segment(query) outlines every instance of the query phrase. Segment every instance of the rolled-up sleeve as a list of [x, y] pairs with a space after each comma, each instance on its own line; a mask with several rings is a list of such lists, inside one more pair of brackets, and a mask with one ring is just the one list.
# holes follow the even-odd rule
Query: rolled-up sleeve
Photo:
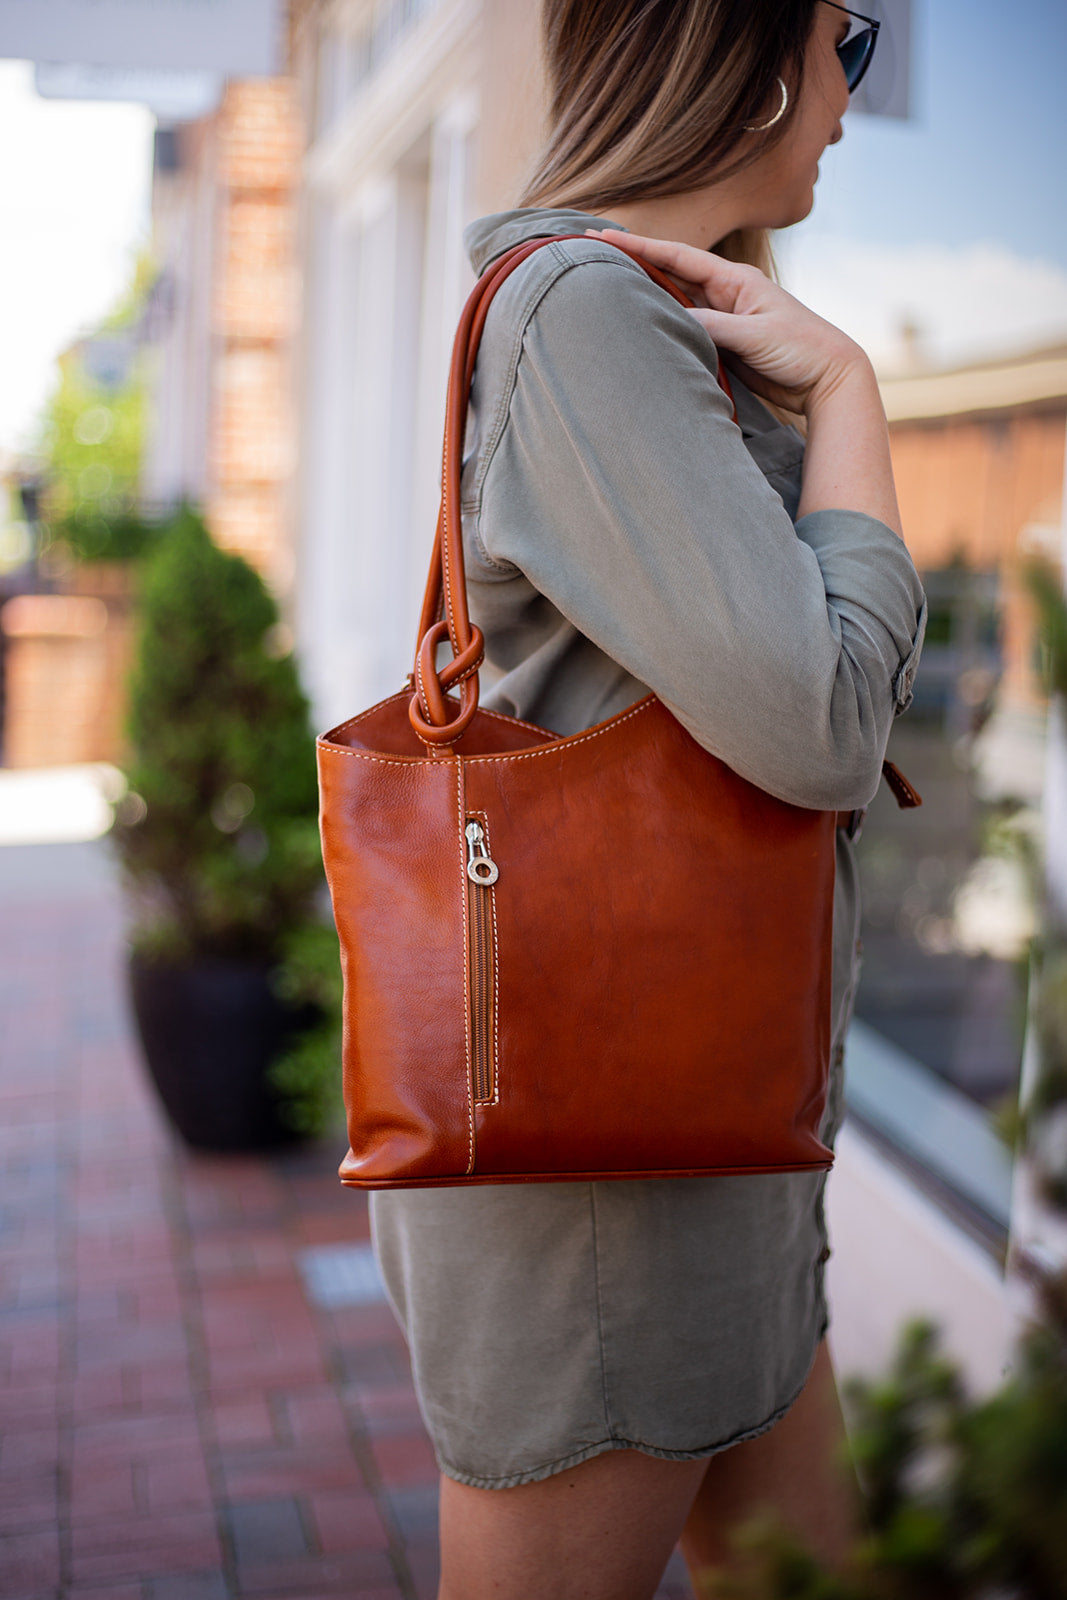
[[887, 637], [870, 641], [880, 648], [887, 665], [900, 661], [891, 679], [895, 714], [908, 709], [925, 631], [927, 606], [918, 584], [902, 587], [893, 581], [899, 567], [901, 542], [894, 532], [877, 520], [859, 512], [833, 509], [809, 513], [796, 524], [796, 535], [814, 551], [822, 575], [827, 602], [856, 638], [864, 626], [873, 633], [880, 623]]
[[904, 543], [883, 523], [857, 511], [821, 510], [795, 525], [748, 452], [717, 377], [717, 353], [703, 329], [628, 261], [599, 249], [561, 272], [524, 318], [511, 389], [486, 461], [477, 506], [477, 536], [489, 569], [519, 568], [571, 623], [665, 702], [700, 743], [757, 785], [797, 805], [832, 809], [865, 805], [875, 791], [893, 716], [908, 704], [925, 622], [922, 588]]

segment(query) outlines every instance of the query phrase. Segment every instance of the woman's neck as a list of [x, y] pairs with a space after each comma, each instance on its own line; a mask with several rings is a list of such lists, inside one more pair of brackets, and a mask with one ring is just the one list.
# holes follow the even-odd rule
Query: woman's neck
[[714, 188], [682, 195], [639, 201], [610, 208], [610, 220], [639, 235], [681, 242], [706, 250], [738, 228], [746, 225], [747, 219], [738, 216], [739, 208], [719, 185]]

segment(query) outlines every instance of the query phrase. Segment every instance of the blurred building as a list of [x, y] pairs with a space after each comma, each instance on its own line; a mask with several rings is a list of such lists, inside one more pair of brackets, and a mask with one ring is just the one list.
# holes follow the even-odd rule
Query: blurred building
[[[882, 382], [882, 391], [890, 423], [894, 469], [909, 546], [919, 567], [934, 584], [929, 642], [936, 654], [946, 644], [968, 650], [967, 627], [971, 625], [976, 646], [984, 624], [960, 618], [950, 575], [957, 574], [957, 590], [966, 588], [965, 573], [985, 584], [986, 606], [994, 611], [1002, 698], [1014, 705], [1036, 705], [1044, 701], [1034, 653], [1033, 620], [1019, 572], [1024, 561], [1040, 553], [1058, 559], [1061, 539], [1065, 428], [1067, 421], [1067, 347], [1058, 346], [947, 371], [915, 374]], [[928, 686], [936, 655], [926, 650]], [[963, 685], [973, 705], [979, 685]], [[968, 669], [961, 656], [960, 675]]]
[[229, 82], [218, 110], [200, 120], [157, 131], [153, 188], [153, 245], [157, 261], [155, 406], [144, 479], [145, 497], [162, 504], [187, 499], [202, 506], [217, 539], [254, 562], [280, 591], [292, 584], [291, 497], [296, 458], [296, 424], [292, 362], [300, 313], [295, 237], [302, 154], [301, 120], [293, 82], [282, 77]]
[[[83, 5], [44, 1], [0, 11], [0, 52], [34, 59], [37, 91], [51, 98], [141, 100], [157, 114], [151, 217], [157, 279], [124, 351], [101, 335], [84, 342], [95, 361], [130, 358], [134, 343], [152, 366], [152, 421], [141, 488], [148, 505], [163, 508], [185, 498], [202, 506], [218, 539], [252, 560], [280, 592], [292, 585], [291, 495], [296, 445], [292, 356], [300, 311], [294, 226], [304, 144], [294, 83], [281, 74], [286, 52], [284, 0], [214, 0], [210, 8], [191, 8], [177, 0], [95, 0]], [[70, 592], [19, 596], [4, 613], [4, 761], [23, 766], [122, 758], [125, 677], [131, 651], [130, 573], [87, 566], [40, 585]]]
[[393, 691], [410, 669], [415, 624], [435, 522], [445, 380], [454, 324], [472, 280], [462, 244], [463, 225], [476, 215], [512, 204], [540, 137], [537, 7], [517, 0], [354, 0], [327, 4], [304, 0], [294, 8], [293, 60], [307, 132], [301, 235], [304, 300], [300, 400], [300, 476], [296, 499], [298, 630], [309, 689], [324, 724]]

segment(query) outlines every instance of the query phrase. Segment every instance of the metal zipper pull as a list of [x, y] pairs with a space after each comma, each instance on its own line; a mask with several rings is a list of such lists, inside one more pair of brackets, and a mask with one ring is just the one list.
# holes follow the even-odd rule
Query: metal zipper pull
[[499, 874], [497, 865], [490, 856], [486, 847], [484, 830], [479, 822], [472, 819], [466, 824], [465, 833], [468, 848], [467, 875], [472, 882], [484, 886], [489, 886], [496, 882]]

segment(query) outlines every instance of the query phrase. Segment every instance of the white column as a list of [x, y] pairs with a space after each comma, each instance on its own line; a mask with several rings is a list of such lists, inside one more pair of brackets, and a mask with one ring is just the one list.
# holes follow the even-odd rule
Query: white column
[[414, 480], [406, 581], [409, 608], [414, 619], [421, 601], [440, 497], [441, 448], [447, 378], [455, 327], [464, 301], [474, 280], [463, 244], [463, 229], [470, 216], [472, 137], [477, 118], [477, 99], [468, 93], [451, 102], [435, 120], [430, 136], [426, 236], [417, 399], [414, 434]]
[[158, 180], [154, 206], [153, 233], [164, 276], [158, 292], [163, 300], [152, 355], [152, 405], [140, 491], [148, 501], [165, 504], [184, 499], [201, 503], [206, 495], [212, 364], [214, 355], [212, 316], [215, 271], [217, 195], [213, 161], [207, 156], [191, 168]]
[[358, 366], [355, 287], [359, 271], [360, 235], [359, 225], [341, 216], [333, 197], [311, 200], [308, 229], [306, 281], [299, 507], [300, 556], [297, 625], [303, 678], [313, 703], [316, 723], [323, 729], [359, 709], [365, 676], [358, 637], [352, 618], [359, 590], [354, 508], [355, 487], [352, 454], [354, 374]]
[[353, 376], [355, 396], [351, 452], [354, 469], [353, 514], [358, 573], [352, 623], [358, 634], [362, 657], [363, 698], [377, 699], [399, 688], [410, 668], [415, 621], [408, 600], [405, 572], [411, 520], [415, 402], [422, 275], [425, 187], [418, 175], [399, 170], [367, 189], [362, 197], [363, 244], [357, 290], [357, 342], [359, 357]]
[[[1049, 716], [1044, 815], [1044, 827], [1047, 887], [1052, 908], [1062, 927], [1067, 928], [1067, 708], [1062, 697], [1053, 697]], [[1065, 439], [1063, 491], [1060, 532], [1060, 556], [1067, 592], [1067, 439]]]

